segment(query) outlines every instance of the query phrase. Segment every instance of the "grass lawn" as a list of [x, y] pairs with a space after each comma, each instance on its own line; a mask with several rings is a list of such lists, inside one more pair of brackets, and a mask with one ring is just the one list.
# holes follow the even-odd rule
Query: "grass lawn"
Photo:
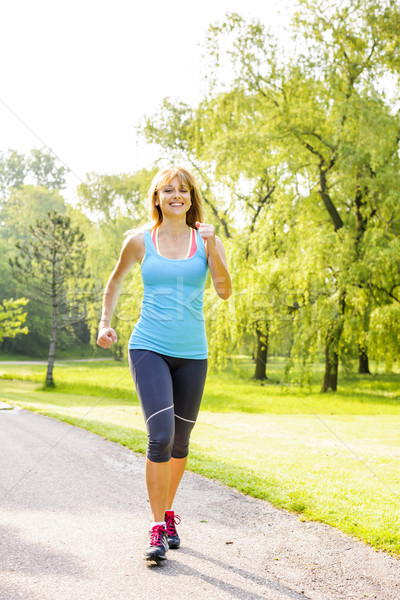
[[[277, 506], [298, 512], [301, 518], [318, 520], [332, 525], [365, 541], [378, 548], [400, 555], [400, 375], [342, 376], [337, 394], [319, 394], [321, 371], [316, 369], [312, 385], [309, 389], [270, 383], [263, 385], [248, 378], [252, 367], [250, 361], [244, 359], [223, 373], [209, 375], [198, 422], [193, 432], [189, 468], [208, 477], [214, 478], [247, 494], [271, 501]], [[39, 365], [0, 365], [0, 399], [76, 424], [137, 451], [144, 452], [147, 438], [140, 409], [127, 366], [110, 361], [98, 363], [59, 363], [55, 369], [56, 389], [50, 392], [41, 389], [46, 366]], [[271, 380], [279, 380], [283, 365], [277, 359], [269, 370]]]

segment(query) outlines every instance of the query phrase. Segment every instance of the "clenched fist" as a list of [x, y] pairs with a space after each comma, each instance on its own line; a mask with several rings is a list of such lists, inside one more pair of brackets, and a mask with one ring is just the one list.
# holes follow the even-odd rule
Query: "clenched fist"
[[109, 328], [104, 328], [100, 329], [98, 336], [97, 343], [100, 347], [107, 349], [114, 343], [117, 342], [117, 336], [114, 330], [114, 329], [107, 327]]
[[206, 250], [214, 249], [216, 244], [215, 237], [215, 229], [213, 225], [204, 223], [201, 223], [197, 221], [196, 226], [204, 242]]

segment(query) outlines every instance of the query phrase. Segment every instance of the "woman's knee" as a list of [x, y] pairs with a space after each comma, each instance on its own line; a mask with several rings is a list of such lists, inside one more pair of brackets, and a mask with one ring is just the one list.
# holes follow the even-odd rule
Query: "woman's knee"
[[175, 438], [171, 454], [173, 458], [181, 459], [187, 457], [189, 452], [189, 438]]
[[155, 438], [149, 437], [148, 445], [147, 450], [147, 455], [148, 459], [154, 462], [165, 462], [170, 460], [172, 452], [173, 444], [173, 435], [168, 434], [168, 432], [162, 432]]

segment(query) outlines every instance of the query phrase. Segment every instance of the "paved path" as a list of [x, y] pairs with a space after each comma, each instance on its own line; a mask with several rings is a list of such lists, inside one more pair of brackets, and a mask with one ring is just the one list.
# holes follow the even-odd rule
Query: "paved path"
[[198, 600], [236, 599], [255, 600], [343, 600], [371, 598], [382, 600], [400, 600], [400, 561], [370, 548], [325, 525], [300, 521], [296, 516], [274, 508], [270, 504], [249, 498], [223, 486], [187, 472], [177, 498], [177, 507], [183, 521], [179, 529], [182, 540], [181, 550], [169, 551], [167, 561], [159, 566], [149, 566], [140, 557], [147, 540], [149, 510], [144, 484], [144, 459], [124, 448], [78, 428], [20, 409], [0, 410], [0, 600], [153, 600], [157, 599]]

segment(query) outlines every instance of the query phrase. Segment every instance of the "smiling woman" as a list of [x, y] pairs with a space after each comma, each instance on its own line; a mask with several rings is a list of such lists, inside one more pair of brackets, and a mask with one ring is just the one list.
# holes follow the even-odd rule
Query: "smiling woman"
[[150, 532], [150, 544], [144, 554], [145, 559], [158, 561], [166, 558], [166, 549], [179, 547], [180, 541], [175, 526], [180, 520], [172, 509], [173, 501], [186, 466], [190, 435], [198, 415], [206, 377], [208, 352], [203, 311], [203, 295], [209, 267], [217, 295], [226, 300], [231, 295], [231, 283], [222, 242], [215, 234], [214, 226], [203, 222], [201, 195], [193, 175], [183, 167], [171, 167], [157, 173], [152, 182], [148, 195], [149, 209], [153, 224], [151, 229], [130, 232], [123, 246], [119, 260], [106, 286], [98, 342], [101, 347], [108, 348], [118, 339], [111, 325], [111, 319], [121, 291], [124, 278], [135, 263], [139, 262], [144, 286], [142, 310], [129, 341], [129, 362], [137, 393], [140, 400], [148, 434], [146, 469], [146, 481], [153, 521]]
[[203, 217], [202, 200], [200, 192], [191, 173], [182, 167], [168, 168], [158, 173], [153, 180], [149, 190], [148, 197], [150, 216], [157, 226], [162, 224], [164, 217], [164, 210], [167, 208], [182, 207], [186, 216], [186, 224], [190, 227], [196, 227], [196, 221], [202, 221]]

